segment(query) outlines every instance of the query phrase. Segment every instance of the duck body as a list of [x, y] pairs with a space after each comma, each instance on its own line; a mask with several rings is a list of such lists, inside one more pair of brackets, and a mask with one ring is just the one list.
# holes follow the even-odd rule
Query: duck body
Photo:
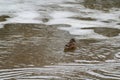
[[76, 48], [77, 48], [75, 39], [72, 38], [65, 46], [64, 48], [64, 52], [74, 52], [72, 51], [76, 50]]

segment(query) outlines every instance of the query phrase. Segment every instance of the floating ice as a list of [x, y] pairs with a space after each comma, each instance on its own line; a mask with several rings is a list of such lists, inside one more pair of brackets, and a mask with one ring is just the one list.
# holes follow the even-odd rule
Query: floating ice
[[54, 16], [53, 14], [53, 19], [48, 22], [47, 24], [68, 24], [72, 26], [70, 27], [61, 27], [58, 29], [69, 31], [70, 34], [75, 35], [81, 35], [88, 36], [90, 38], [94, 38], [92, 37], [97, 38], [106, 38], [104, 36], [100, 35], [97, 34], [96, 36], [96, 32], [95, 34], [93, 30], [84, 30], [80, 28], [89, 27], [94, 27], [99, 26], [99, 27], [107, 24], [103, 23], [103, 25], [101, 22], [93, 21], [83, 21], [66, 18], [69, 16], [69, 13], [67, 17], [65, 16], [66, 15], [62, 16], [63, 14], [60, 15], [59, 12], [57, 14], [59, 14], [59, 18], [58, 15], [56, 16], [57, 15]]
[[105, 62], [113, 63], [117, 61], [115, 60], [106, 60]]
[[[107, 37], [100, 35], [99, 35], [95, 33], [91, 30], [90, 29], [86, 30], [81, 29], [81, 28], [90, 27], [106, 27], [111, 28], [109, 27], [114, 28], [112, 27], [117, 28], [119, 28], [119, 25], [116, 25], [117, 21], [118, 23], [120, 19], [119, 18], [119, 11], [111, 10], [110, 12], [106, 12], [102, 11], [89, 9], [85, 8], [82, 9], [81, 8], [79, 13], [73, 12], [60, 11], [56, 11], [50, 14], [50, 16], [54, 19], [52, 19], [46, 24], [68, 24], [72, 26], [70, 27], [62, 27], [58, 28], [64, 30], [69, 31], [70, 34], [75, 35], [82, 35], [86, 37], [87, 38], [102, 38], [100, 39], [105, 38], [103, 39], [107, 38]], [[77, 17], [77, 16], [82, 18], [82, 17], [84, 18], [89, 17], [95, 19], [96, 19], [96, 21], [92, 21], [88, 20], [90, 21], [85, 20], [72, 18], [73, 17]], [[107, 21], [110, 23], [105, 22], [103, 21]], [[73, 7], [75, 7], [74, 5]]]
[[25, 12], [20, 12], [15, 14], [16, 16], [15, 17], [8, 20], [8, 22], [16, 22], [29, 23], [41, 23], [40, 20], [37, 20], [38, 17], [40, 17], [40, 14], [35, 11], [23, 11]]
[[[65, 24], [71, 25], [71, 27], [61, 27], [60, 29], [68, 31], [73, 35], [79, 35], [83, 38], [107, 38], [107, 37], [100, 35], [99, 35], [95, 33], [91, 30], [84, 30], [80, 28], [91, 27], [110, 27], [119, 28], [120, 30], [120, 25], [118, 24], [120, 20], [120, 9], [112, 9], [108, 12], [97, 10], [85, 8], [83, 5], [79, 4], [71, 4], [71, 2], [76, 2], [75, 0], [36, 0], [38, 1], [30, 0], [10, 0], [12, 1], [4, 0], [0, 0], [0, 15], [4, 15], [5, 14], [10, 16], [11, 18], [4, 22], [5, 23], [44, 23], [41, 20], [41, 18], [48, 16], [50, 16], [51, 19], [46, 23], [45, 24]], [[54, 4], [60, 6], [58, 9], [54, 7], [53, 8], [50, 6], [50, 8], [51, 10], [48, 10], [48, 7], [43, 6], [43, 5], [52, 5], [54, 6]], [[78, 19], [72, 18], [73, 17], [87, 18], [88, 17], [92, 19], [96, 19], [94, 21]], [[40, 9], [44, 8], [42, 9], [44, 9], [43, 13], [40, 12]], [[75, 11], [73, 10], [74, 11], [70, 10], [72, 9], [75, 9]], [[63, 3], [66, 2], [68, 1], [68, 3]], [[65, 7], [65, 11], [64, 9]], [[63, 12], [62, 10], [63, 8]], [[58, 10], [59, 9], [61, 10]]]
[[[6, 23], [15, 23], [13, 22], [22, 23], [41, 23], [41, 22], [39, 19], [40, 18], [42, 18], [38, 15], [40, 14], [39, 12], [39, 8], [40, 10], [42, 5], [56, 4], [61, 3], [66, 1], [62, 0], [35, 0], [37, 1], [31, 0], [9, 0], [11, 1], [7, 0], [0, 0], [0, 15], [6, 15], [4, 14], [11, 16], [11, 20], [10, 18], [7, 22], [6, 20]], [[73, 0], [68, 0], [71, 1]], [[37, 20], [36, 18], [38, 18]]]
[[68, 17], [76, 15], [75, 13], [64, 11], [56, 11], [51, 14], [49, 15], [53, 17], [52, 18], [58, 19]]

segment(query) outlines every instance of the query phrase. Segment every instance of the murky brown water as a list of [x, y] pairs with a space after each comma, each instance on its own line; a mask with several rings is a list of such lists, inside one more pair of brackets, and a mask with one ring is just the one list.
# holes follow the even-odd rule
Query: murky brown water
[[[72, 26], [69, 24], [47, 24], [47, 22], [52, 18], [48, 17], [41, 20], [43, 20], [43, 24], [21, 23], [13, 23], [5, 24], [3, 28], [0, 29], [0, 80], [120, 80], [120, 39], [119, 35], [120, 31], [119, 28], [99, 27], [90, 27], [80, 28], [84, 30], [89, 30], [89, 29], [94, 31], [97, 34], [107, 37], [108, 38], [103, 39], [89, 38], [81, 38], [84, 36], [74, 35], [70, 35], [69, 32], [58, 29], [58, 28], [62, 27], [66, 27], [68, 28]], [[41, 6], [49, 10], [44, 12], [46, 12], [46, 13], [50, 11], [64, 11], [79, 12], [79, 1], [75, 2], [68, 2], [61, 4], [68, 5], [68, 7], [60, 6], [55, 4], [43, 6]], [[78, 48], [75, 52], [64, 52], [64, 46], [72, 37], [81, 37], [80, 39], [76, 39]], [[91, 21], [96, 21], [97, 19], [90, 17], [70, 16], [72, 17], [68, 17], [76, 20]], [[87, 7], [91, 8], [91, 6], [97, 9], [97, 8], [88, 2], [91, 0], [85, 0], [85, 7]], [[99, 4], [95, 1], [95, 0], [92, 0], [91, 3]], [[103, 9], [105, 5], [104, 3], [101, 9], [105, 10]], [[74, 5], [73, 7], [69, 7], [69, 5]], [[89, 11], [88, 13], [84, 12], [81, 13], [89, 14]], [[119, 3], [115, 6], [119, 7]], [[110, 9], [113, 5], [111, 6], [109, 2], [110, 8], [109, 6]], [[74, 7], [77, 6], [76, 10]], [[80, 4], [82, 4], [81, 2], [80, 0]]]

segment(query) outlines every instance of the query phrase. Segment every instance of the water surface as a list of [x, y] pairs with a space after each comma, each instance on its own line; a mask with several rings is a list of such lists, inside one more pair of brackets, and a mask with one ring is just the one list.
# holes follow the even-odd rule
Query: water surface
[[[120, 35], [119, 37], [120, 29], [120, 8], [119, 0], [113, 0], [115, 1], [109, 0], [65, 0], [67, 1], [61, 0], [36, 0], [38, 1], [30, 0], [13, 0], [9, 1], [1, 0], [0, 3], [0, 79], [3, 80], [119, 80], [120, 78]], [[77, 40], [78, 49], [74, 52], [63, 52], [65, 44], [73, 37]]]

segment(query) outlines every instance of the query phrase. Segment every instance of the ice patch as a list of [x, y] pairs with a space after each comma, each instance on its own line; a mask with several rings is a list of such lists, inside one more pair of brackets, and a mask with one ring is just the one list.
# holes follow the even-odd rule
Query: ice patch
[[71, 31], [70, 29], [70, 34], [75, 35], [88, 35], [94, 33], [94, 31], [92, 30], [86, 30], [76, 29], [72, 29]]
[[94, 33], [94, 31], [89, 29], [90, 30], [84, 30], [80, 28], [90, 27], [94, 27], [98, 26], [99, 27], [104, 25], [108, 25], [106, 24], [101, 24], [101, 22], [97, 22], [93, 21], [95, 22], [91, 21], [81, 21], [72, 19], [64, 18], [60, 18], [58, 19], [54, 19], [48, 22], [47, 24], [68, 24], [72, 26], [70, 27], [61, 27], [58, 29], [69, 31], [70, 34], [75, 35], [81, 35], [88, 38], [101, 38], [99, 39], [103, 38], [107, 38], [101, 35], [97, 35], [99, 34]]
[[107, 60], [104, 62], [109, 63], [120, 63], [120, 59], [116, 59], [112, 60]]
[[[6, 21], [4, 22], [9, 23], [13, 22], [22, 23], [41, 23], [41, 21], [35, 19], [36, 17], [39, 18], [41, 17], [37, 15], [39, 15], [39, 9], [43, 8], [40, 6], [44, 5], [55, 4], [61, 3], [66, 1], [62, 0], [35, 0], [37, 1], [31, 0], [9, 0], [11, 1], [7, 0], [0, 0], [0, 15], [4, 15], [6, 14], [11, 16], [14, 18], [8, 19], [10, 20], [6, 22]], [[71, 1], [73, 0], [68, 0]]]
[[64, 11], [56, 11], [51, 14], [49, 15], [53, 17], [52, 18], [58, 19], [59, 18], [63, 18], [72, 16], [77, 15], [75, 13]]
[[78, 20], [67, 18], [58, 18], [60, 19], [57, 18], [55, 19], [50, 20], [47, 24], [68, 24], [72, 26], [72, 27], [76, 27], [80, 28], [89, 27], [87, 26], [92, 27], [98, 27], [96, 26], [102, 27], [100, 26], [108, 25], [106, 24], [101, 22], [93, 21], [86, 21]]
[[[73, 12], [75, 13], [71, 12], [61, 11], [56, 11], [50, 14], [50, 16], [54, 19], [52, 19], [48, 22], [45, 24], [68, 24], [72, 26], [70, 27], [62, 27], [58, 28], [64, 30], [69, 31], [70, 34], [74, 35], [78, 35], [82, 36], [81, 35], [88, 38], [100, 38], [100, 39], [104, 38], [104, 39], [108, 37], [106, 37], [101, 35], [97, 35], [99, 34], [93, 32], [93, 30], [83, 30], [80, 28], [91, 27], [106, 27], [111, 28], [109, 27], [114, 28], [112, 27], [116, 28], [120, 28], [118, 27], [120, 26], [115, 24], [120, 20], [119, 17], [119, 11], [115, 11], [115, 10], [108, 12], [107, 12], [96, 10], [84, 8], [80, 6], [80, 8], [82, 8], [79, 13]], [[88, 17], [92, 18], [97, 20], [96, 21], [92, 21], [82, 20], [83, 19], [79, 20], [73, 18], [71, 18], [75, 16], [84, 17]], [[108, 21], [110, 23], [105, 23], [104, 21]], [[70, 6], [69, 4], [68, 6]]]
[[37, 20], [38, 17], [40, 17], [40, 14], [34, 11], [23, 11], [25, 12], [21, 12], [14, 14], [17, 15], [13, 18], [8, 19], [8, 22], [12, 22], [10, 23], [16, 22], [29, 23], [41, 23], [40, 20]]
[[[83, 30], [80, 28], [91, 27], [109, 27], [120, 28], [119, 25], [116, 24], [119, 23], [120, 19], [120, 9], [112, 9], [108, 12], [101, 11], [99, 10], [89, 9], [84, 7], [83, 5], [79, 4], [69, 4], [73, 2], [73, 3], [77, 1], [73, 0], [37, 0], [38, 1], [30, 0], [13, 0], [9, 1], [4, 0], [0, 0], [0, 15], [8, 14], [11, 18], [7, 19], [8, 20], [3, 23], [44, 23], [41, 20], [42, 17], [51, 16], [49, 17], [53, 18], [44, 24], [67, 24], [72, 26], [67, 28], [63, 27], [63, 30], [69, 31], [72, 35], [79, 35], [83, 38], [107, 38], [105, 37], [97, 34], [92, 31], [94, 30]], [[50, 10], [49, 10], [45, 7], [42, 5], [55, 5], [53, 4], [60, 6], [60, 10], [61, 9], [65, 7], [65, 9], [66, 11], [59, 11], [54, 8], [54, 10], [51, 6], [49, 7], [53, 9], [52, 10], [53, 11], [49, 12]], [[94, 21], [86, 20], [71, 18], [73, 17], [77, 17], [77, 16], [81, 18], [86, 18], [88, 17], [92, 19], [96, 19]], [[41, 15], [40, 10], [40, 9], [44, 9], [45, 10], [45, 14]], [[73, 12], [71, 10], [73, 9], [74, 9], [78, 12]], [[68, 3], [63, 3], [66, 2], [68, 1]], [[71, 6], [71, 9], [70, 11], [69, 8], [70, 9]], [[66, 10], [67, 8], [68, 8], [68, 10]], [[62, 30], [62, 27], [61, 28]]]

